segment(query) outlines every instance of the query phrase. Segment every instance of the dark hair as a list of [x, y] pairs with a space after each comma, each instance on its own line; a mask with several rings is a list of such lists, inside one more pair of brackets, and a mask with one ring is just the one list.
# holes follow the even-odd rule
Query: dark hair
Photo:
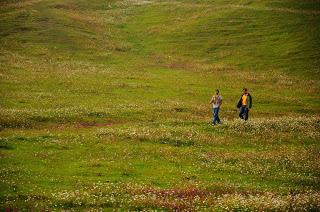
[[219, 93], [219, 89], [216, 89], [216, 92]]
[[247, 91], [247, 88], [243, 88], [244, 91]]

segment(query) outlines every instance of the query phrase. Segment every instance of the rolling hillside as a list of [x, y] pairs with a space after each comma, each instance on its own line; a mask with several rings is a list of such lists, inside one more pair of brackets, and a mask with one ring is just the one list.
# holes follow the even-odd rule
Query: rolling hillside
[[[105, 0], [1, 0], [0, 6], [0, 208], [39, 209], [113, 209], [140, 210], [144, 209], [193, 210], [319, 210], [320, 194], [319, 179], [320, 133], [320, 81], [319, 77], [320, 57], [320, 0], [256, 0]], [[235, 107], [243, 87], [248, 87], [253, 97], [253, 106], [248, 123], [240, 122]], [[216, 87], [221, 90], [223, 98], [221, 113], [223, 124], [215, 128], [210, 125], [212, 113], [209, 101]]]

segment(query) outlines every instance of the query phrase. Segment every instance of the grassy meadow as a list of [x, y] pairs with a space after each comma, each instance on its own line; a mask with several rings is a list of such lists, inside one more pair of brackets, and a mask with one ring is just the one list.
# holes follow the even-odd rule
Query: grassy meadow
[[[320, 0], [312, 0], [124, 0], [0, 0], [0, 210], [106, 210], [231, 211], [320, 211], [320, 74]], [[236, 105], [243, 87], [248, 87], [254, 100], [248, 124], [239, 120]], [[223, 124], [217, 127], [211, 127], [212, 109], [209, 102], [216, 88], [220, 89], [224, 101], [220, 113]]]

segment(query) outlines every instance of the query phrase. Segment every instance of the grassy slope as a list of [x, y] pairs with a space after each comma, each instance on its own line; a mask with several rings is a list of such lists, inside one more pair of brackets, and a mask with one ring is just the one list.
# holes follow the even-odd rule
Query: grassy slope
[[[0, 40], [0, 74], [1, 165], [1, 207], [84, 207], [181, 208], [199, 207], [232, 208], [315, 208], [319, 207], [319, 166], [317, 162], [319, 155], [319, 60], [319, 8], [319, 1], [152, 1], [71, 1], [16, 1], [1, 2]], [[249, 87], [254, 99], [253, 122], [247, 126], [233, 120], [237, 115], [234, 107], [243, 86]], [[215, 87], [221, 88], [224, 99], [222, 114], [226, 125], [217, 129], [208, 127], [211, 111], [207, 104]], [[301, 115], [305, 118], [291, 118]], [[300, 198], [293, 198], [298, 193]]]

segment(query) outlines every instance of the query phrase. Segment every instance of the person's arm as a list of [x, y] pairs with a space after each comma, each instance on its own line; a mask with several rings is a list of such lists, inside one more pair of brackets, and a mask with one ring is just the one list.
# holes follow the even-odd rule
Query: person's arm
[[237, 108], [240, 108], [242, 104], [242, 95], [241, 95], [237, 105]]
[[210, 103], [208, 104], [212, 104], [214, 100], [214, 97], [212, 97]]
[[224, 98], [220, 97], [221, 99], [220, 98], [219, 109], [221, 107], [223, 99]]

